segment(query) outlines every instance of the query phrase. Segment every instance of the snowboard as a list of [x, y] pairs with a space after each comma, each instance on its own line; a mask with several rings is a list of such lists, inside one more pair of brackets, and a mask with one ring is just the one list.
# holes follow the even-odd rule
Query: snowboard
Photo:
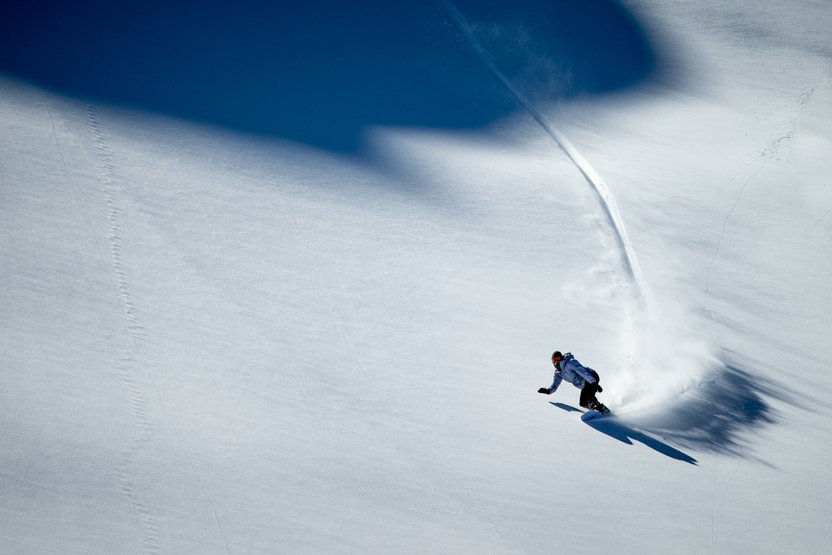
[[601, 412], [597, 410], [590, 410], [586, 412], [581, 415], [581, 419], [586, 422], [587, 421], [599, 419], [612, 417], [613, 415], [609, 410], [604, 407], [605, 411]]
[[601, 404], [601, 410], [596, 410], [592, 409], [584, 411], [582, 408], [577, 408], [570, 405], [559, 402], [550, 402], [550, 404], [568, 412], [577, 412], [581, 413], [581, 419], [585, 421], [599, 418], [610, 417], [614, 414], [605, 406]]

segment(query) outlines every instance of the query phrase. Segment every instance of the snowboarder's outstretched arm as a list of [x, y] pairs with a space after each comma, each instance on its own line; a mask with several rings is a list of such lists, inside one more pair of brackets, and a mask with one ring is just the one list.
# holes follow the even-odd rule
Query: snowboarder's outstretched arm
[[541, 388], [537, 391], [540, 393], [549, 395], [555, 392], [559, 386], [562, 380], [561, 372], [556, 371], [554, 374], [553, 381], [552, 385], [548, 388]]

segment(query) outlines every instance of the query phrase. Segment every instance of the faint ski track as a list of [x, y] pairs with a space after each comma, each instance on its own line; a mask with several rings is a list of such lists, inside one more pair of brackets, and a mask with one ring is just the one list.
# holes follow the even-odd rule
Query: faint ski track
[[[713, 313], [708, 309], [711, 292], [711, 275], [716, 260], [720, 254], [725, 237], [728, 223], [735, 212], [751, 182], [768, 164], [771, 160], [776, 159], [781, 146], [787, 141], [793, 139], [798, 127], [797, 115], [790, 122], [788, 129], [771, 141], [759, 152], [758, 157], [763, 159], [742, 185], [729, 211], [723, 221], [721, 232], [718, 240], [716, 249], [708, 265], [706, 276], [706, 284], [704, 306], [704, 313], [713, 318]], [[814, 91], [812, 87], [801, 92], [797, 99], [798, 111], [810, 101]]]
[[109, 259], [105, 256], [98, 238], [98, 234], [93, 226], [89, 211], [82, 197], [68, 164], [62, 147], [56, 133], [54, 118], [47, 99], [43, 99], [43, 104], [48, 116], [52, 135], [61, 160], [62, 166], [75, 195], [79, 200], [86, 221], [91, 230], [91, 234], [95, 243], [97, 252], [107, 265], [108, 270], [107, 272], [118, 300], [121, 301], [117, 284], [111, 270], [111, 265]]
[[713, 313], [708, 309], [711, 289], [711, 276], [714, 264], [720, 253], [727, 229], [727, 225], [737, 208], [748, 186], [753, 179], [765, 166], [768, 161], [763, 161], [751, 175], [747, 179], [740, 189], [730, 210], [723, 220], [720, 236], [717, 243], [717, 247], [711, 259], [707, 269], [706, 278], [706, 285], [704, 305], [704, 310], [706, 314], [712, 317]]
[[641, 311], [647, 308], [647, 290], [644, 284], [641, 271], [618, 209], [610, 190], [601, 177], [583, 156], [568, 140], [511, 82], [500, 70], [487, 50], [477, 41], [466, 19], [450, 0], [443, 0], [445, 10], [453, 25], [486, 66], [539, 124], [574, 164], [590, 186], [607, 218], [618, 246], [623, 255], [623, 265], [632, 287], [637, 306]]
[[[123, 351], [118, 364], [119, 373], [131, 398], [131, 409], [135, 427], [137, 431], [134, 441], [120, 453], [118, 472], [121, 489], [141, 519], [143, 527], [142, 545], [145, 552], [158, 553], [160, 549], [157, 526], [154, 517], [138, 497], [135, 486], [129, 475], [134, 472], [134, 460], [138, 451], [148, 445], [154, 429], [147, 417], [145, 397], [134, 380], [136, 369], [135, 357], [141, 349], [146, 335], [136, 316], [129, 285], [124, 272], [121, 254], [121, 238], [120, 211], [116, 203], [116, 198], [119, 191], [112, 160], [112, 155], [89, 102], [85, 106], [87, 121], [102, 168], [103, 193], [107, 209], [109, 231], [108, 238], [110, 246], [110, 265], [115, 275], [114, 285], [122, 308], [130, 341]], [[179, 429], [174, 426], [185, 459], [204, 494], [206, 501], [210, 507], [226, 553], [231, 553], [228, 541], [220, 521], [217, 509], [209, 490], [197, 471], [184, 445]], [[156, 392], [160, 408], [165, 411], [161, 393], [154, 381], [153, 386]]]
[[125, 274], [122, 256], [120, 210], [116, 202], [119, 189], [112, 159], [112, 155], [90, 104], [85, 105], [87, 123], [101, 167], [102, 191], [107, 210], [108, 238], [110, 249], [110, 265], [115, 278], [116, 289], [123, 314], [128, 341], [118, 359], [117, 370], [129, 395], [134, 431], [133, 440], [119, 452], [117, 469], [121, 491], [139, 516], [142, 527], [141, 545], [145, 553], [158, 553], [160, 549], [156, 519], [139, 497], [133, 476], [136, 471], [135, 459], [138, 452], [147, 447], [153, 434], [154, 428], [147, 415], [145, 398], [135, 379], [136, 367], [136, 358], [144, 343], [144, 332], [136, 316], [130, 288]]

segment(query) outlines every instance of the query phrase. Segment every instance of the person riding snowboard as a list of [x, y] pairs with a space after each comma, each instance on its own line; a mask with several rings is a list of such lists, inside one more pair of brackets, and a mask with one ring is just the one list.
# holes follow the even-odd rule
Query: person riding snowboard
[[585, 367], [578, 362], [571, 353], [562, 354], [559, 350], [552, 354], [552, 360], [555, 370], [552, 385], [548, 388], [539, 388], [538, 393], [549, 395], [555, 392], [563, 379], [581, 390], [579, 403], [582, 407], [605, 414], [610, 413], [609, 409], [598, 401], [595, 394], [603, 391], [598, 373], [591, 368]]

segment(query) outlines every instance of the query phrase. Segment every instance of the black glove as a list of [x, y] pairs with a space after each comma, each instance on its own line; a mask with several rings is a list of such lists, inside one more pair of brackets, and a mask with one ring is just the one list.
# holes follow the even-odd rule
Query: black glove
[[596, 382], [596, 391], [600, 393], [601, 392], [603, 392], [603, 388]]
[[538, 388], [538, 393], [543, 394], [549, 395], [551, 392], [549, 388], [540, 388], [539, 390]]

